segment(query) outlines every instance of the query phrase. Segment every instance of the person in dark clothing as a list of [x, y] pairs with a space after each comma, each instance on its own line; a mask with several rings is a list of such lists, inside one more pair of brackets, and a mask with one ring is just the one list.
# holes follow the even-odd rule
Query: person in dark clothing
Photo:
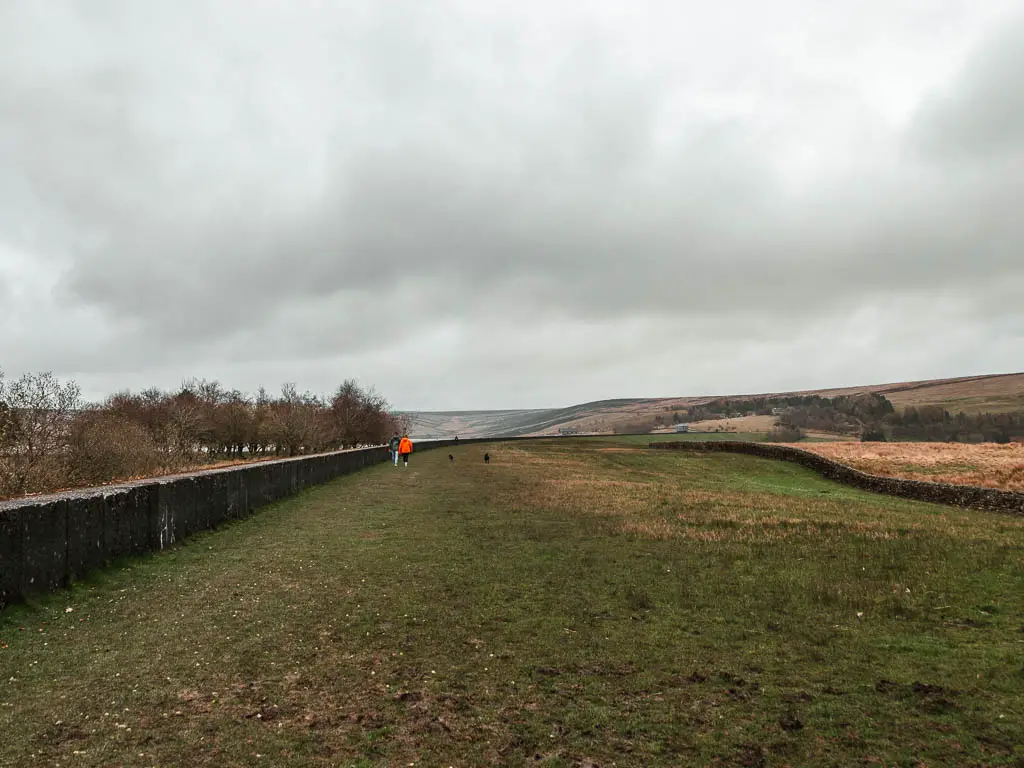
[[489, 453], [485, 453], [484, 458], [485, 464], [489, 464], [490, 458]]
[[399, 447], [401, 439], [396, 431], [389, 442], [388, 445], [393, 460], [394, 466], [398, 466], [399, 452]]

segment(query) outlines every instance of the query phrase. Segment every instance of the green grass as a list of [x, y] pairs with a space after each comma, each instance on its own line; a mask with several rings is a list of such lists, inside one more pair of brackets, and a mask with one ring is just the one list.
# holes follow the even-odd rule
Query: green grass
[[612, 439], [624, 444], [646, 447], [651, 442], [698, 441], [712, 441], [729, 440], [749, 442], [763, 442], [765, 438], [765, 433], [742, 432], [720, 433], [708, 432], [710, 433], [690, 432], [688, 433], [653, 434], [639, 435], [605, 436], [598, 436], [579, 438], [578, 439], [589, 441], [598, 441]]
[[[759, 432], [690, 432], [680, 433], [614, 436], [615, 440], [631, 445], [646, 446], [653, 442], [696, 441], [724, 441], [765, 442], [767, 433]], [[841, 438], [819, 437], [805, 437], [801, 442], [815, 443], [820, 442], [834, 442]], [[594, 436], [590, 437], [576, 438], [584, 440], [606, 440], [610, 436]]]
[[741, 456], [645, 451], [629, 437], [460, 446], [451, 466], [443, 449], [414, 455], [408, 469], [382, 465], [314, 490], [174, 550], [124, 565], [74, 589], [0, 615], [0, 766], [319, 766], [984, 765], [1024, 765], [1024, 520], [887, 498], [828, 483], [798, 466]]

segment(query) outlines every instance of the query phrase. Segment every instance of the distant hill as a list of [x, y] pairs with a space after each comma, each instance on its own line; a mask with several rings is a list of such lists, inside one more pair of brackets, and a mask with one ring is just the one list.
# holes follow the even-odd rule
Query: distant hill
[[718, 395], [666, 398], [642, 398], [606, 400], [553, 409], [427, 412], [407, 412], [411, 420], [410, 434], [414, 437], [479, 437], [557, 434], [560, 429], [572, 429], [584, 433], [610, 432], [631, 422], [650, 420], [659, 415], [671, 420], [671, 411], [727, 397], [766, 397], [803, 394], [817, 394], [828, 397], [873, 392], [883, 394], [898, 408], [910, 406], [938, 405], [952, 412], [1024, 412], [1024, 373], [1013, 373], [787, 392]]
[[449, 437], [457, 435], [465, 437], [513, 436], [548, 433], [556, 434], [560, 426], [600, 413], [617, 414], [633, 405], [658, 401], [638, 399], [619, 399], [601, 401], [554, 409], [429, 412], [406, 412], [411, 419], [410, 436], [415, 437]]

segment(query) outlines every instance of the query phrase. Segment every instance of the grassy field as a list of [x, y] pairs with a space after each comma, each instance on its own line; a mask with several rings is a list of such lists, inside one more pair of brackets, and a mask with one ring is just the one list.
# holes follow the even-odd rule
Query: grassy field
[[[688, 433], [661, 433], [642, 435], [614, 436], [616, 440], [625, 442], [640, 447], [645, 447], [653, 442], [698, 441], [720, 441], [765, 442], [766, 433], [750, 432], [732, 432], [728, 433], [700, 432], [690, 432]], [[804, 438], [796, 447], [803, 447], [808, 443], [817, 443], [824, 442], [831, 443], [844, 440], [843, 436], [831, 435], [826, 436], [822, 433]], [[608, 440], [609, 436], [597, 436], [583, 439]]]
[[829, 483], [794, 465], [739, 456], [646, 451], [632, 439], [460, 446], [451, 465], [444, 450], [415, 454], [408, 469], [384, 465], [344, 478], [173, 550], [111, 570], [100, 579], [0, 616], [0, 766], [289, 766], [1024, 765], [1024, 520], [880, 497]]
[[793, 444], [799, 448], [810, 450], [866, 472], [889, 476], [928, 481], [985, 486], [1007, 490], [1024, 491], [1024, 443], [1001, 444], [988, 443], [978, 444], [900, 442], [894, 443], [875, 443], [845, 442], [813, 445]]
[[587, 437], [579, 439], [591, 441], [605, 442], [612, 438], [618, 444], [630, 445], [638, 447], [645, 447], [653, 442], [700, 441], [716, 441], [723, 440], [753, 442], [763, 442], [765, 437], [763, 433], [736, 432], [734, 433], [667, 433], [636, 435], [606, 436]]

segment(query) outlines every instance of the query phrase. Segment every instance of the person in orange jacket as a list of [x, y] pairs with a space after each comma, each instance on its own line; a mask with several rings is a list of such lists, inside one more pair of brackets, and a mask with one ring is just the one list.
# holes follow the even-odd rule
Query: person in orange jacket
[[413, 444], [406, 433], [404, 434], [399, 444], [398, 452], [403, 461], [403, 466], [408, 466], [409, 455], [413, 450]]

